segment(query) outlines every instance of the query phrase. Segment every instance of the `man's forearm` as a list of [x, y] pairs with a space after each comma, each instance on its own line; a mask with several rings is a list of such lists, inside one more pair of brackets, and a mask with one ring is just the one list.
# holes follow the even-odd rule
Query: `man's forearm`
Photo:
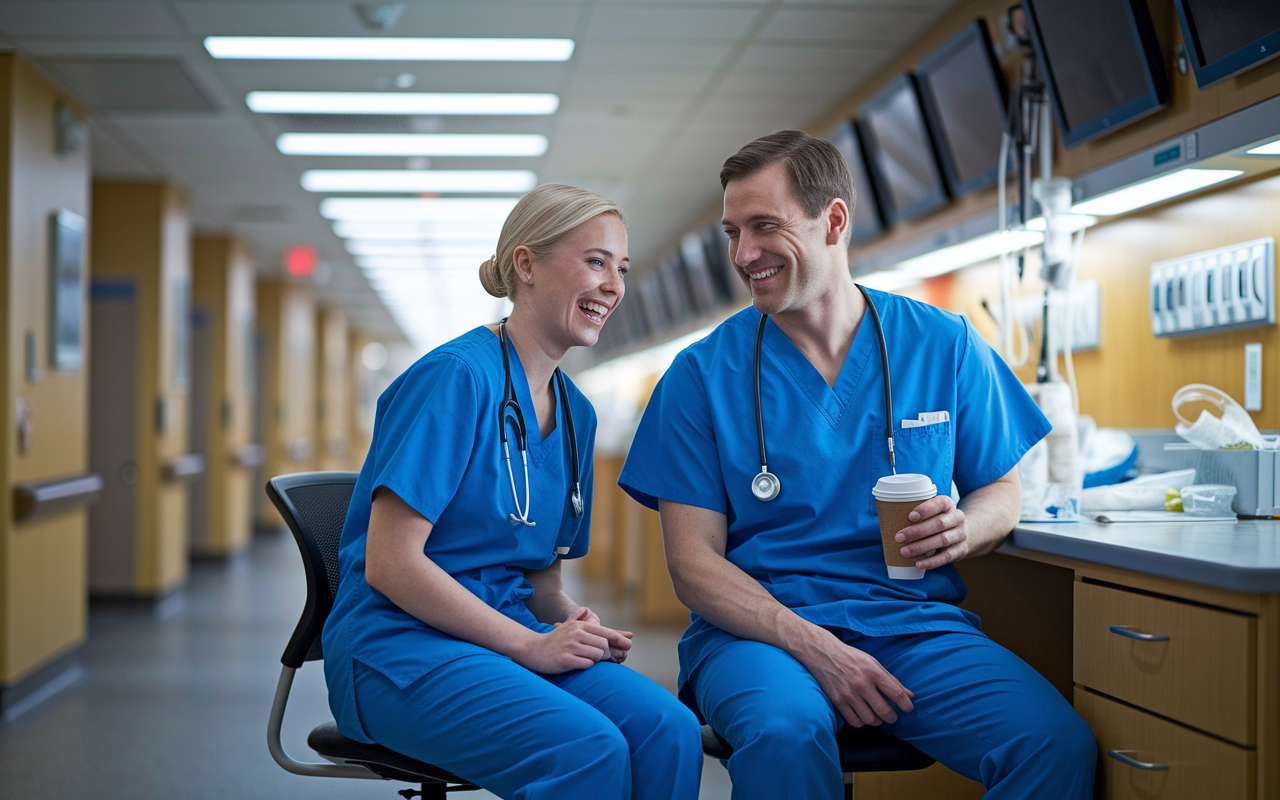
[[964, 497], [958, 506], [964, 512], [968, 532], [969, 548], [968, 557], [980, 556], [993, 551], [1001, 545], [1012, 531], [1018, 520], [1021, 507], [1021, 488], [1016, 469], [1003, 478], [973, 491]]
[[702, 537], [670, 536], [666, 533], [699, 524], [700, 510], [663, 502], [661, 511], [668, 568], [678, 597], [686, 606], [718, 628], [739, 638], [755, 640], [779, 647], [803, 662], [822, 640], [832, 638], [832, 634], [800, 617], [777, 600], [753, 578], [713, 549], [703, 546]]

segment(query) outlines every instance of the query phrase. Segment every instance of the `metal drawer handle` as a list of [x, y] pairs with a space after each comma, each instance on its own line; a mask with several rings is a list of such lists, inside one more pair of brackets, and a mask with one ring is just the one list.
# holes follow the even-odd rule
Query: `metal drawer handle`
[[1108, 750], [1107, 753], [1109, 757], [1129, 766], [1139, 769], [1149, 771], [1165, 771], [1169, 769], [1168, 763], [1154, 763], [1142, 762], [1130, 757], [1122, 751], [1112, 750]]
[[1109, 629], [1112, 633], [1137, 640], [1146, 641], [1166, 641], [1170, 639], [1170, 635], [1166, 634], [1150, 634], [1142, 633], [1131, 630], [1128, 626], [1116, 625], [1112, 625]]

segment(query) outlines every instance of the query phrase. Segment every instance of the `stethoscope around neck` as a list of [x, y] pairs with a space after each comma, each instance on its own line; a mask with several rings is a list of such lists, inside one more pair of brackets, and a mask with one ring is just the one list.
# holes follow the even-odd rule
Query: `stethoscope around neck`
[[[753, 368], [755, 414], [758, 437], [761, 472], [752, 480], [751, 489], [754, 496], [762, 501], [771, 501], [781, 493], [781, 483], [776, 474], [769, 472], [761, 407], [761, 370], [763, 337], [768, 315], [762, 315], [756, 333]], [[889, 364], [885, 339], [881, 322], [876, 308], [867, 290], [862, 285], [857, 285], [865, 300], [876, 331], [883, 370], [886, 420], [886, 438], [891, 469], [896, 475], [896, 465], [894, 447], [892, 401]]]
[[[527, 434], [522, 410], [516, 398], [512, 379], [505, 325], [507, 317], [499, 321], [499, 336], [503, 359], [505, 378], [503, 400], [499, 409], [500, 438], [514, 502], [517, 513], [508, 514], [510, 520], [532, 527], [537, 524], [529, 519], [531, 499], [529, 488], [529, 470], [527, 450]], [[572, 480], [569, 497], [573, 515], [580, 518], [584, 512], [584, 505], [580, 487], [580, 477], [575, 430], [564, 377], [558, 366], [554, 373], [568, 437], [572, 467]], [[507, 429], [508, 411], [515, 420], [514, 438], [524, 466], [525, 502], [523, 509], [520, 504], [510, 458]]]

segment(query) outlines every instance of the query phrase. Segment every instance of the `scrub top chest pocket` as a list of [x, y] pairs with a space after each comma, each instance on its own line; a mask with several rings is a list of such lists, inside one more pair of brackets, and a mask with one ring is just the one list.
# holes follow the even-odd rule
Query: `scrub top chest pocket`
[[951, 486], [954, 461], [953, 420], [947, 420], [904, 428], [900, 422], [895, 432], [896, 467], [899, 474], [914, 473], [927, 475], [940, 489]]

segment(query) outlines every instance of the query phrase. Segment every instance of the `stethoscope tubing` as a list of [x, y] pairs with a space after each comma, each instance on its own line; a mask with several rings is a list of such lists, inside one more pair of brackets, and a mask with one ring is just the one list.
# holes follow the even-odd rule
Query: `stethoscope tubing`
[[[499, 427], [504, 459], [517, 512], [508, 515], [509, 519], [532, 528], [537, 523], [529, 519], [531, 501], [527, 449], [527, 431], [521, 408], [515, 394], [510, 365], [510, 359], [505, 329], [506, 317], [499, 322], [499, 335], [505, 375], [503, 400], [499, 407]], [[565, 423], [570, 450], [572, 477], [570, 493], [571, 506], [575, 517], [582, 517], [584, 509], [580, 486], [580, 471], [575, 429], [565, 381], [562, 371], [557, 367], [554, 373]], [[523, 509], [520, 504], [511, 463], [506, 425], [509, 411], [516, 422], [514, 436], [517, 449], [521, 456], [524, 470], [525, 502]]]
[[[761, 386], [762, 343], [768, 315], [762, 313], [756, 334], [753, 364], [754, 402], [761, 471], [752, 481], [752, 493], [759, 499], [767, 502], [777, 497], [781, 490], [781, 483], [776, 474], [769, 471], [762, 411]], [[886, 342], [881, 321], [875, 305], [865, 287], [855, 284], [864, 297], [876, 331], [884, 381], [884, 397], [886, 416], [886, 439], [891, 469], [896, 475], [896, 459], [894, 446], [892, 396], [890, 373]]]

